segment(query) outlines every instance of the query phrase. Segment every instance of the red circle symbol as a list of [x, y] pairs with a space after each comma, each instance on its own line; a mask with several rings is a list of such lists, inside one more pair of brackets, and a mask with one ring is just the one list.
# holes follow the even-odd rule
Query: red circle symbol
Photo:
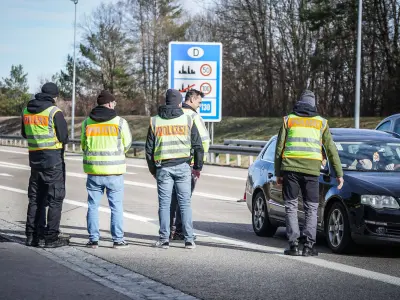
[[204, 93], [204, 95], [207, 95], [211, 93], [212, 89], [211, 85], [209, 83], [205, 82], [206, 83], [202, 83], [200, 87], [200, 91]]
[[200, 73], [204, 76], [209, 76], [212, 72], [212, 67], [208, 64], [203, 64], [200, 68]]

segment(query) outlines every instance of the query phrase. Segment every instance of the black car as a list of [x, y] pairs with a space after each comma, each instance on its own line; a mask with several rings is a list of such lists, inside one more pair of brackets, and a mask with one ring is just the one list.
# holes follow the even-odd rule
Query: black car
[[376, 130], [391, 132], [397, 133], [400, 137], [400, 114], [395, 114], [393, 115], [388, 117], [381, 121], [376, 128]]
[[[325, 233], [329, 247], [336, 253], [342, 253], [348, 251], [354, 243], [400, 243], [400, 140], [396, 134], [372, 130], [340, 129], [330, 129], [338, 150], [344, 172], [344, 187], [338, 191], [335, 172], [327, 160], [322, 148], [324, 160], [321, 164], [320, 187], [320, 204], [318, 214], [318, 231]], [[249, 167], [246, 188], [246, 200], [248, 207], [252, 214], [253, 229], [257, 235], [272, 237], [279, 226], [285, 226], [285, 208], [282, 193], [282, 186], [277, 184], [277, 179], [274, 173], [274, 157], [277, 137], [273, 136], [267, 143], [253, 164]], [[299, 195], [298, 216], [300, 227], [305, 217], [301, 195]]]

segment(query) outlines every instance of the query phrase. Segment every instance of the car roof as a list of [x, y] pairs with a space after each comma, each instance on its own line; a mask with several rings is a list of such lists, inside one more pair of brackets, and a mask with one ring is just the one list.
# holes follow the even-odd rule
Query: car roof
[[400, 118], [400, 113], [396, 114], [386, 117], [382, 122], [389, 120], [394, 119]]
[[400, 135], [395, 133], [376, 130], [366, 129], [341, 128], [330, 128], [331, 133], [334, 141], [360, 141], [358, 142], [367, 141], [374, 141], [387, 142], [400, 143]]

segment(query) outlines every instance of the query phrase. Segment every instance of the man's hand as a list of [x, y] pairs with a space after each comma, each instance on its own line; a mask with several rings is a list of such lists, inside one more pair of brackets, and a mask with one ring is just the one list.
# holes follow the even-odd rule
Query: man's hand
[[278, 185], [282, 185], [283, 183], [283, 177], [277, 177], [277, 183]]
[[338, 177], [337, 179], [338, 187], [336, 187], [340, 190], [343, 186], [344, 182], [344, 179], [341, 177]]
[[200, 173], [202, 173], [198, 170], [192, 169], [192, 175], [196, 177], [196, 179], [199, 179], [200, 177]]

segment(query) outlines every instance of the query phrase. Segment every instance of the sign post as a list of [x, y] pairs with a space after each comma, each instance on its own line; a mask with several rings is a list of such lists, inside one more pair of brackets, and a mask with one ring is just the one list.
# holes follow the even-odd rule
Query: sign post
[[[193, 89], [199, 90], [205, 94], [199, 110], [199, 113], [205, 122], [220, 122], [222, 118], [222, 43], [185, 42], [169, 42], [169, 63], [168, 82], [169, 88], [173, 88], [179, 90], [182, 94], [183, 99], [188, 90]], [[210, 136], [214, 136], [213, 131]]]

